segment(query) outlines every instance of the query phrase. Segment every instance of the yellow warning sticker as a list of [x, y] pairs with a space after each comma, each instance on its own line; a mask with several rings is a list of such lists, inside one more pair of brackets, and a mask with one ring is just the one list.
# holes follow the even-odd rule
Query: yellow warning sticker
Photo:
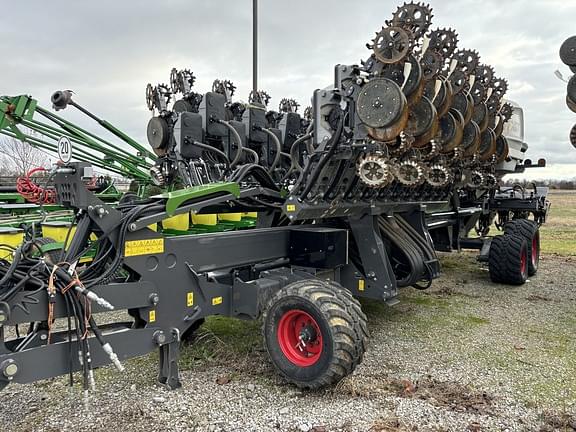
[[136, 240], [130, 241], [125, 242], [125, 251], [124, 256], [128, 257], [133, 256], [137, 256], [151, 254], [158, 254], [164, 252], [164, 238], [159, 238], [157, 239]]
[[149, 313], [149, 323], [152, 323], [156, 321], [156, 314], [155, 310], [150, 310]]
[[359, 279], [361, 280], [358, 280], [358, 290], [360, 291], [364, 291], [365, 289], [365, 281], [363, 279]]
[[288, 212], [292, 212], [296, 211], [296, 206], [293, 204], [288, 204], [287, 207], [286, 206]]
[[223, 297], [219, 296], [221, 297], [216, 297], [212, 298], [212, 305], [215, 306], [221, 304], [223, 301]]
[[189, 307], [193, 306], [194, 302], [194, 296], [193, 292], [188, 292], [187, 295], [187, 307]]

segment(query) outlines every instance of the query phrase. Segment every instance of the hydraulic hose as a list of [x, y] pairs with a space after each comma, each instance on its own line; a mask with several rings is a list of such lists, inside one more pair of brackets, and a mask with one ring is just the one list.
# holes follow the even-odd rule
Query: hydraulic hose
[[243, 149], [244, 152], [248, 153], [254, 158], [254, 162], [252, 163], [259, 164], [259, 157], [257, 153], [252, 149], [245, 147]]
[[234, 168], [239, 162], [240, 161], [243, 148], [242, 140], [239, 134], [236, 130], [228, 121], [222, 120], [217, 120], [217, 122], [224, 125], [231, 131], [234, 136], [238, 146], [238, 148], [234, 158], [230, 164], [230, 168]]
[[269, 173], [275, 172], [274, 171], [278, 164], [280, 160], [282, 148], [280, 141], [276, 135], [269, 129], [265, 128], [261, 128], [261, 130], [271, 137], [274, 142], [276, 146], [276, 154], [274, 159], [269, 169]]
[[410, 270], [407, 275], [397, 280], [398, 287], [410, 286], [416, 284], [427, 270], [424, 264], [422, 253], [412, 239], [399, 225], [396, 220], [390, 220], [385, 217], [380, 217], [378, 221], [381, 231], [391, 242], [395, 244], [405, 256], [408, 262], [408, 266]]
[[222, 151], [212, 146], [196, 141], [194, 141], [194, 145], [198, 147], [207, 151], [215, 153], [219, 156], [224, 160], [228, 167], [231, 165], [230, 161], [227, 155]]
[[310, 133], [307, 133], [294, 141], [290, 149], [290, 154], [292, 161], [292, 167], [295, 168], [301, 172], [303, 169], [299, 162], [299, 154], [297, 151], [301, 143], [308, 140], [314, 136]]
[[22, 248], [17, 248], [16, 250], [15, 248], [14, 256], [11, 264], [6, 273], [0, 280], [0, 286], [1, 286], [7, 282], [13, 275], [18, 266], [22, 254], [21, 249]]
[[319, 162], [315, 170], [310, 179], [307, 183], [305, 188], [300, 197], [303, 201], [307, 196], [320, 175], [322, 170], [326, 164], [330, 159], [335, 152], [337, 148], [343, 131], [344, 119], [341, 113], [336, 130], [332, 136], [327, 144], [330, 148], [324, 156]]
[[278, 187], [268, 171], [263, 167], [259, 165], [255, 164], [250, 164], [244, 166], [233, 175], [230, 179], [230, 181], [240, 182], [249, 175], [252, 175], [258, 183], [262, 186], [278, 192]]

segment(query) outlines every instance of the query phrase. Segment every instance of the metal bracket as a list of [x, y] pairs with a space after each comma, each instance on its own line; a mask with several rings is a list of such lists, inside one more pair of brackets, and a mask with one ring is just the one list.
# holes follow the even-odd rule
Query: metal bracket
[[173, 340], [167, 344], [160, 346], [159, 372], [158, 379], [159, 383], [166, 386], [168, 389], [173, 390], [182, 387], [179, 372], [178, 362], [180, 354], [179, 350], [180, 342], [180, 332], [176, 329], [172, 329]]

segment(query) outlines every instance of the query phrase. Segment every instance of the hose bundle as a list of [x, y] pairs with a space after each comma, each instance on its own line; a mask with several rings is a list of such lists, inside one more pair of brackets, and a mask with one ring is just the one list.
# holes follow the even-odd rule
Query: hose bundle
[[[434, 251], [429, 243], [407, 222], [402, 217], [396, 216], [392, 217], [380, 216], [378, 222], [382, 236], [386, 238], [398, 249], [400, 253], [406, 259], [401, 261], [396, 258], [394, 267], [397, 280], [398, 287], [412, 286], [418, 289], [426, 289], [430, 287], [432, 280], [435, 276], [432, 265], [437, 259]], [[418, 284], [421, 280], [426, 280], [426, 285], [422, 286]], [[392, 257], [398, 256], [398, 254], [392, 253]]]
[[52, 188], [43, 187], [34, 182], [31, 177], [35, 174], [41, 172], [46, 172], [47, 170], [42, 167], [37, 167], [27, 172], [25, 176], [17, 178], [16, 187], [17, 192], [22, 196], [23, 196], [26, 201], [37, 204], [51, 204], [55, 203], [56, 197], [56, 191]]

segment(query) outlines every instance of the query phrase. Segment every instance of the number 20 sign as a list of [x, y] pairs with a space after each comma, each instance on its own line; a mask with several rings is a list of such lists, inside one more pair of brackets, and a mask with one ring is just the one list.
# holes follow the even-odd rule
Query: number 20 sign
[[62, 135], [58, 141], [58, 156], [60, 160], [64, 163], [70, 162], [72, 155], [72, 145], [68, 137]]

